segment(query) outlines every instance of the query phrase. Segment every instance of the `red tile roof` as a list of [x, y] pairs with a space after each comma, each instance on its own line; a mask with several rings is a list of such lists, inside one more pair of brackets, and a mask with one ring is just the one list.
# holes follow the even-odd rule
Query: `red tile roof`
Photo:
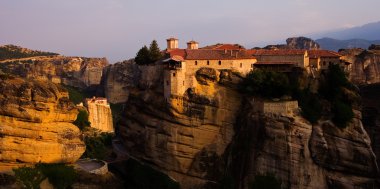
[[258, 49], [254, 49], [252, 50], [248, 50], [248, 52], [255, 56], [274, 56], [278, 55], [282, 56], [291, 55], [304, 55], [306, 51], [307, 50], [291, 49], [280, 49], [276, 50]]
[[253, 65], [295, 65], [298, 63], [291, 62], [287, 62], [283, 61], [285, 62], [279, 61], [274, 61], [270, 62], [258, 62]]
[[217, 45], [212, 45], [200, 48], [203, 49], [207, 49], [222, 50], [240, 50], [245, 49], [244, 47], [238, 44], [215, 44]]
[[178, 56], [180, 56], [184, 58], [182, 59], [189, 60], [220, 60], [241, 59], [255, 59], [255, 57], [247, 52], [246, 50], [224, 50], [204, 49], [175, 49], [173, 50], [169, 50], [165, 52], [171, 57]]
[[338, 58], [342, 56], [338, 53], [333, 51], [325, 50], [308, 50], [309, 57], [311, 58], [328, 57]]

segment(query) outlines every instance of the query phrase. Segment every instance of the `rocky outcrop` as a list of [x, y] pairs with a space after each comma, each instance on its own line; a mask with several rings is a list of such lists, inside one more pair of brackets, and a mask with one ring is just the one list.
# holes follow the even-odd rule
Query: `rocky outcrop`
[[320, 49], [320, 45], [316, 42], [313, 40], [309, 38], [303, 37], [295, 37], [293, 38], [289, 38], [286, 40], [287, 44], [287, 46], [291, 49], [301, 49], [312, 50], [316, 50]]
[[10, 76], [2, 76], [0, 84], [0, 103], [2, 108], [0, 110], [0, 162], [13, 162], [36, 163], [40, 162], [47, 163], [60, 163], [58, 162], [69, 163], [74, 162], [81, 156], [85, 149], [85, 144], [80, 140], [81, 132], [72, 122], [76, 119], [77, 111], [76, 107], [69, 101], [67, 92], [62, 88], [50, 82], [45, 82], [33, 80], [26, 80]]
[[378, 169], [375, 156], [370, 145], [370, 140], [360, 121], [360, 113], [356, 111], [356, 117], [347, 129], [339, 129], [329, 121], [324, 121], [314, 126], [301, 117], [296, 110], [294, 115], [262, 114], [255, 112], [253, 106], [254, 100], [243, 100], [247, 98], [236, 90], [241, 78], [228, 70], [201, 69], [196, 72], [194, 88], [188, 89], [183, 96], [172, 96], [170, 100], [166, 101], [163, 96], [163, 67], [157, 66], [137, 66], [138, 74], [133, 80], [136, 87], [130, 86], [128, 99], [119, 126], [120, 130], [119, 134], [127, 153], [133, 157], [152, 166], [168, 175], [180, 183], [182, 188], [220, 188], [220, 181], [231, 176], [236, 188], [248, 188], [256, 175], [272, 174], [281, 181], [283, 188], [349, 188], [354, 186], [364, 188], [377, 187]]
[[376, 83], [380, 82], [380, 51], [376, 50], [353, 49], [345, 49], [338, 52], [343, 55], [342, 59], [347, 62], [351, 64], [350, 69], [350, 74], [349, 76], [352, 83], [359, 84], [369, 84]]
[[210, 184], [214, 184], [218, 181], [222, 168], [222, 157], [226, 147], [231, 141], [233, 134], [233, 126], [240, 107], [241, 97], [236, 90], [230, 88], [228, 83], [239, 79], [230, 72], [224, 72], [204, 70], [198, 73], [197, 80], [201, 81], [197, 88], [188, 91], [184, 97], [173, 97], [171, 104], [167, 105], [163, 95], [162, 68], [151, 66], [140, 67], [141, 77], [138, 84], [139, 88], [131, 91], [128, 101], [125, 106], [126, 110], [120, 123], [120, 134], [128, 153], [141, 160], [149, 162], [181, 183], [183, 188], [195, 188]]
[[110, 106], [110, 105], [105, 98], [96, 98], [94, 97], [90, 99], [87, 98], [85, 104], [87, 108], [89, 115], [88, 119], [91, 124], [90, 126], [99, 130], [103, 132], [114, 132], [112, 113]]
[[363, 125], [371, 139], [372, 143], [371, 144], [374, 151], [377, 157], [377, 162], [379, 166], [380, 164], [380, 110], [380, 102], [379, 98], [380, 94], [380, 85], [378, 84], [372, 84], [374, 85], [369, 85], [363, 86], [360, 88], [362, 99]]
[[140, 78], [140, 74], [141, 70], [139, 70], [137, 66], [132, 59], [127, 61], [119, 62], [108, 66], [104, 68], [101, 87], [102, 87], [105, 96], [109, 101], [111, 103], [123, 103], [127, 101], [129, 94], [131, 89], [136, 88], [138, 84], [138, 79]]
[[19, 59], [12, 59], [3, 61], [0, 65], [0, 69], [3, 73], [7, 73], [20, 76], [26, 78], [32, 78], [47, 81], [51, 81], [55, 83], [61, 83], [63, 84], [81, 88], [84, 88], [95, 85], [99, 85], [102, 77], [103, 68], [109, 64], [105, 58], [93, 58], [75, 57], [53, 56], [46, 56], [42, 57], [34, 57]]
[[376, 158], [370, 145], [370, 141], [360, 122], [360, 113], [358, 112], [352, 123], [344, 130], [339, 129], [329, 121], [325, 122], [321, 122], [317, 125], [313, 126], [298, 115], [288, 116], [269, 114], [260, 114], [250, 111], [252, 109], [247, 107], [248, 113], [243, 116], [236, 131], [236, 135], [230, 148], [230, 154], [228, 160], [230, 172], [229, 175], [233, 175], [238, 188], [249, 188], [256, 175], [272, 175], [282, 183], [282, 188], [302, 189], [307, 188], [320, 189], [329, 188], [377, 188], [378, 169], [376, 163]]

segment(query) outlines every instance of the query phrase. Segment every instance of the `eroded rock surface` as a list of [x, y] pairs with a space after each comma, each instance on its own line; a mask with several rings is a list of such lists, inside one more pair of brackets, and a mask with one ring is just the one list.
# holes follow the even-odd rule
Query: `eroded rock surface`
[[0, 79], [0, 102], [1, 106], [0, 113], [0, 162], [13, 162], [36, 163], [40, 162], [47, 163], [67, 163], [74, 162], [81, 156], [85, 149], [85, 145], [81, 139], [81, 134], [78, 128], [71, 123], [76, 119], [77, 110], [73, 104], [68, 99], [68, 93], [62, 88], [50, 82], [45, 82], [33, 80], [26, 80], [19, 78], [6, 76]]

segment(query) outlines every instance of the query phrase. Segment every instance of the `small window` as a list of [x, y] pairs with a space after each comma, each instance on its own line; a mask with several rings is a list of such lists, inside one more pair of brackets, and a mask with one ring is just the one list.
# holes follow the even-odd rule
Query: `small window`
[[221, 65], [221, 61], [219, 61], [218, 64]]
[[199, 62], [195, 61], [195, 65], [199, 64], [197, 63]]
[[242, 68], [242, 63], [240, 63], [240, 68]]
[[169, 85], [169, 81], [166, 81], [166, 85]]
[[185, 81], [183, 81], [183, 87], [185, 85]]
[[176, 75], [176, 73], [173, 73], [173, 77], [177, 76]]
[[209, 65], [209, 61], [207, 61], [207, 65]]
[[323, 62], [323, 66], [326, 66], [326, 62], [324, 60]]

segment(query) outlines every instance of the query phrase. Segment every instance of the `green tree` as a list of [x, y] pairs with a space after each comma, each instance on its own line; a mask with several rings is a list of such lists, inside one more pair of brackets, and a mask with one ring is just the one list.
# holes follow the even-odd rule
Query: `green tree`
[[44, 175], [48, 177], [49, 182], [57, 189], [64, 189], [68, 188], [74, 183], [77, 176], [77, 175], [73, 166], [68, 166], [64, 164], [36, 164], [36, 169], [41, 171]]
[[40, 170], [34, 168], [28, 167], [19, 167], [21, 168], [13, 169], [13, 171], [15, 174], [16, 179], [23, 184], [24, 187], [28, 189], [39, 189], [40, 187], [40, 183], [46, 178]]
[[91, 124], [88, 119], [89, 116], [86, 110], [79, 110], [79, 112], [77, 116], [77, 119], [72, 123], [75, 125], [81, 130], [84, 130], [85, 128], [90, 126]]
[[151, 62], [155, 62], [161, 59], [162, 58], [162, 54], [160, 49], [159, 48], [156, 40], [153, 40], [150, 45], [149, 50], [149, 54], [150, 60]]
[[147, 64], [149, 64], [151, 62], [150, 57], [150, 53], [149, 49], [145, 46], [143, 46], [138, 52], [135, 58], [135, 62], [140, 65]]

